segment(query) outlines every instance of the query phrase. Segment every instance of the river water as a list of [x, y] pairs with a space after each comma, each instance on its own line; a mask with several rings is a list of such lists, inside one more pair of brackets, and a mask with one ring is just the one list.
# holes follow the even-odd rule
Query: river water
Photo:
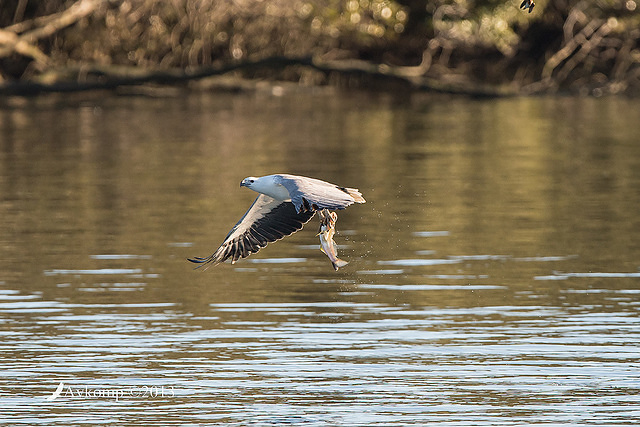
[[[219, 423], [225, 425], [638, 425], [640, 418], [640, 101], [622, 98], [522, 98], [483, 100], [412, 94], [377, 94], [274, 88], [247, 94], [169, 93], [162, 97], [97, 94], [0, 99], [0, 422], [15, 425], [133, 424], [158, 425]], [[256, 196], [238, 183], [245, 177], [280, 172], [301, 174], [360, 189], [368, 202], [339, 212], [337, 240], [341, 257], [351, 263], [336, 273], [319, 249], [315, 219], [301, 231], [235, 264], [194, 271], [186, 257], [210, 255]]]

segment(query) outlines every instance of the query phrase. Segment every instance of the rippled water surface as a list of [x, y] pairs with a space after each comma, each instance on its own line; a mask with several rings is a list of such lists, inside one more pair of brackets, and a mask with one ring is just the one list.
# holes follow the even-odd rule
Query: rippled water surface
[[[11, 425], [137, 424], [312, 425], [637, 425], [640, 421], [640, 102], [628, 99], [533, 98], [483, 101], [429, 96], [286, 91], [282, 94], [188, 94], [162, 98], [95, 96], [0, 99], [0, 420]], [[368, 202], [339, 212], [337, 241], [341, 257], [351, 262], [337, 273], [319, 248], [315, 219], [300, 232], [236, 264], [195, 271], [185, 258], [210, 255], [251, 203], [255, 194], [237, 185], [246, 176], [279, 172], [302, 174], [361, 189]]]

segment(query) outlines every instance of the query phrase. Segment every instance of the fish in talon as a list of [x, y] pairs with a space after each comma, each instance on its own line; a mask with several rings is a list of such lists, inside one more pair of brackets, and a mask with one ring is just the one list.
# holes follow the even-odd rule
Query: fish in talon
[[320, 221], [320, 228], [318, 234], [320, 238], [320, 248], [322, 252], [326, 254], [332, 263], [333, 267], [336, 271], [341, 267], [347, 266], [348, 262], [338, 258], [335, 241], [333, 239], [335, 232], [335, 224], [337, 220], [337, 214], [324, 209], [319, 211]]

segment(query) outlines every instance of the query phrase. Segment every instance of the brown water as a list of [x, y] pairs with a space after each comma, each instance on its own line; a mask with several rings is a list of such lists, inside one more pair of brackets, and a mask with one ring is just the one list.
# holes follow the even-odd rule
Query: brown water
[[[92, 95], [0, 100], [0, 420], [11, 425], [132, 424], [155, 425], [216, 423], [228, 425], [531, 425], [637, 425], [640, 421], [640, 101], [627, 99], [533, 98], [482, 101], [424, 95], [293, 92], [274, 97], [267, 91], [249, 95], [195, 94], [161, 98]], [[368, 202], [339, 213], [337, 241], [348, 266], [335, 273], [318, 245], [315, 220], [302, 231], [237, 264], [194, 271], [185, 258], [210, 254], [251, 203], [255, 194], [238, 186], [242, 178], [280, 172], [298, 173], [361, 189]], [[58, 398], [51, 396], [62, 381]]]

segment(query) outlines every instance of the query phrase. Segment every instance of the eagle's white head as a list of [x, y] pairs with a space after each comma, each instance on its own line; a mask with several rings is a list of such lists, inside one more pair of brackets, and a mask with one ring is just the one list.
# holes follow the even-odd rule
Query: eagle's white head
[[291, 198], [289, 190], [278, 182], [278, 175], [269, 175], [261, 177], [246, 177], [240, 184], [241, 187], [246, 187], [252, 190], [266, 195], [280, 201], [289, 201]]
[[248, 178], [243, 179], [240, 184], [241, 187], [246, 187], [251, 188], [255, 183], [255, 182], [259, 180], [259, 178], [253, 177], [246, 177]]

